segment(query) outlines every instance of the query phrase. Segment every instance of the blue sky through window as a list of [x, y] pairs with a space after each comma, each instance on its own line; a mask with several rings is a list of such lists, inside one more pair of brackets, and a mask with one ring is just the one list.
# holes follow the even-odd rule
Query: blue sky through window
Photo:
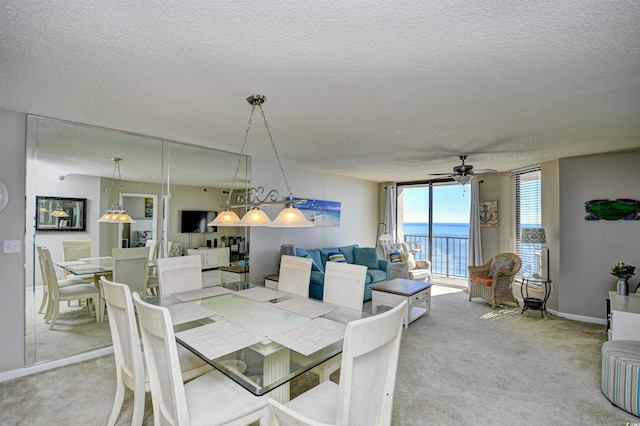
[[[463, 191], [463, 186], [459, 184], [434, 186], [434, 223], [469, 223], [470, 202], [471, 196], [470, 185], [465, 185]], [[428, 199], [429, 187], [416, 187], [403, 189], [404, 199], [404, 213], [403, 222], [420, 222], [424, 223], [428, 222]]]

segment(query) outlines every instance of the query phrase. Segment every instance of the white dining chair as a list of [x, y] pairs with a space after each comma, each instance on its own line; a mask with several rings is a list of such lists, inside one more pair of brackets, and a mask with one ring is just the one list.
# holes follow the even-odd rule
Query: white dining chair
[[346, 325], [340, 382], [339, 386], [331, 381], [325, 381], [285, 404], [269, 398], [269, 417], [272, 426], [281, 425], [280, 420], [294, 425], [391, 425], [395, 384], [403, 321], [408, 303], [404, 301], [390, 310], [378, 315], [350, 322]]
[[312, 259], [295, 256], [286, 255], [282, 255], [280, 264], [278, 290], [298, 295], [305, 297], [309, 297], [309, 290]]
[[[101, 284], [109, 314], [109, 323], [114, 350], [114, 354], [116, 369], [116, 390], [114, 403], [107, 425], [115, 425], [123, 405], [125, 387], [130, 389], [134, 395], [132, 425], [141, 425], [143, 420], [145, 397], [145, 393], [151, 390], [145, 369], [131, 293], [127, 285], [113, 282], [101, 276]], [[213, 370], [211, 366], [186, 349], [178, 350], [179, 362], [181, 368], [182, 380], [187, 381]]]
[[112, 249], [113, 273], [113, 281], [128, 285], [132, 292], [137, 292], [144, 293], [146, 289], [148, 275], [149, 251], [149, 247], [132, 248]]
[[158, 259], [157, 264], [159, 284], [159, 294], [162, 296], [186, 291], [202, 289], [202, 280], [201, 257], [198, 255], [191, 255]]
[[267, 415], [267, 396], [258, 397], [252, 395], [241, 386], [217, 371], [210, 372], [184, 384], [181, 379], [177, 354], [177, 347], [171, 319], [168, 309], [143, 302], [138, 294], [133, 295], [137, 311], [144, 348], [144, 354], [147, 364], [153, 404], [154, 421], [155, 425], [249, 425], [260, 420]]
[[[325, 302], [362, 312], [367, 266], [352, 264], [338, 262], [327, 262], [325, 268], [325, 274], [323, 300]], [[321, 382], [329, 380], [331, 374], [340, 369], [342, 359], [340, 354], [310, 370], [319, 376]]]
[[[42, 287], [43, 294], [40, 306], [37, 313], [41, 313], [45, 312], [45, 318], [47, 318], [49, 309], [52, 305], [51, 299], [50, 288], [48, 281], [44, 259], [44, 255], [42, 251], [43, 246], [37, 246], [36, 250], [38, 254], [38, 263], [41, 275]], [[75, 278], [71, 276], [68, 278], [62, 279], [58, 279], [58, 287], [64, 287], [75, 284], [84, 284], [87, 282], [80, 278]]]
[[[62, 240], [61, 242], [64, 261], [75, 261], [79, 259], [87, 258], [91, 257], [91, 239], [83, 239], [81, 240]], [[94, 283], [94, 274], [84, 274], [82, 275], [74, 275], [74, 278], [78, 278], [88, 282]], [[65, 277], [69, 278], [69, 273], [65, 270]]]
[[[96, 307], [102, 305], [99, 289], [94, 285], [86, 282], [68, 285], [61, 287], [59, 284], [49, 249], [42, 247], [41, 250], [45, 270], [46, 280], [49, 287], [50, 299], [50, 305], [45, 316], [45, 322], [49, 322], [49, 329], [53, 329], [58, 318], [59, 312], [59, 304], [64, 301], [79, 300], [87, 299], [87, 311], [91, 314], [92, 307], [90, 299], [94, 301]], [[96, 308], [96, 320], [99, 321], [98, 311]]]

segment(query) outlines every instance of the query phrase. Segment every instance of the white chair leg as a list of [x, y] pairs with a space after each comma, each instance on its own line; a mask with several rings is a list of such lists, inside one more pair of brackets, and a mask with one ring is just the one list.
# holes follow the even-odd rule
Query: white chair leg
[[52, 330], [54, 326], [58, 316], [59, 310], [59, 303], [54, 303], [52, 315], [50, 322], [49, 329]]
[[145, 392], [143, 391], [134, 392], [133, 415], [131, 424], [135, 426], [142, 426], [145, 404]]
[[42, 313], [46, 305], [47, 305], [48, 295], [47, 293], [43, 293], [41, 304], [38, 311], [39, 314]]
[[120, 380], [116, 384], [116, 391], [113, 408], [112, 409], [107, 425], [111, 426], [115, 425], [122, 407], [124, 396], [124, 385]]

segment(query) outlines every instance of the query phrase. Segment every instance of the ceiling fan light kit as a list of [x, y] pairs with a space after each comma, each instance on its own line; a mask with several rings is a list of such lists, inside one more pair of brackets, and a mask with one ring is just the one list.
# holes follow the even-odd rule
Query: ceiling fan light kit
[[489, 169], [477, 170], [475, 173], [473, 170], [473, 166], [469, 164], [465, 164], [465, 160], [467, 159], [467, 155], [459, 155], [459, 159], [461, 160], [462, 164], [453, 168], [453, 173], [436, 173], [431, 175], [445, 175], [451, 177], [455, 181], [460, 184], [464, 185], [470, 182], [475, 175], [486, 173], [495, 173], [497, 170]]

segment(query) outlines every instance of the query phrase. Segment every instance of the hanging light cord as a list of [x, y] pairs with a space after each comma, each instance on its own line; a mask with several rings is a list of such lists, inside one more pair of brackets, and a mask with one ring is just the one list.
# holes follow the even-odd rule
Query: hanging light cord
[[263, 118], [274, 153], [275, 156], [278, 162], [279, 167], [281, 171], [283, 179], [286, 185], [289, 196], [292, 196], [292, 194], [289, 183], [287, 179], [285, 171], [278, 152], [270, 130], [265, 114], [262, 108], [262, 101], [258, 105], [259, 109], [260, 107], [261, 114]]

